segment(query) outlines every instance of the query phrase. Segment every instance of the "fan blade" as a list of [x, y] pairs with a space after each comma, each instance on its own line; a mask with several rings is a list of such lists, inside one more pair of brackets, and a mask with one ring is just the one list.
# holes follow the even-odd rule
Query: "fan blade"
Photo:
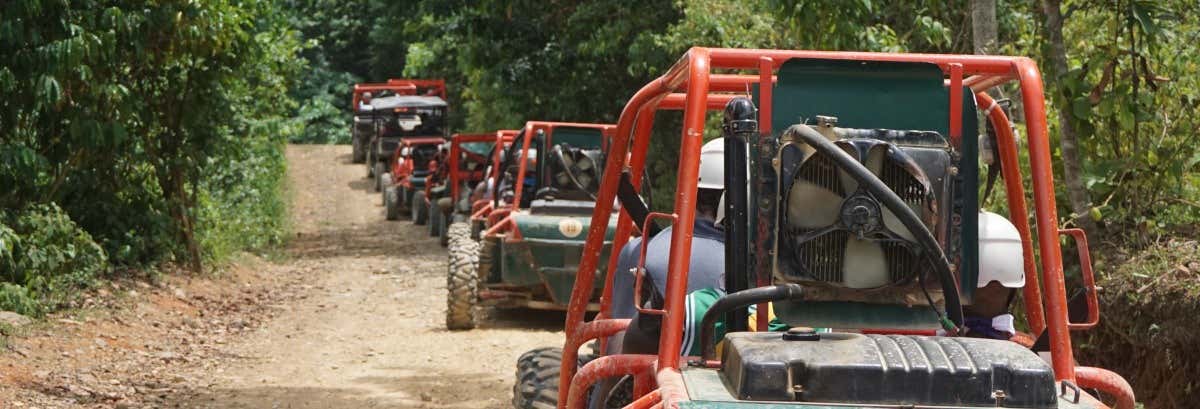
[[[911, 242], [915, 242], [915, 237], [903, 224], [893, 212], [885, 207], [882, 209], [884, 226], [890, 231], [896, 234], [906, 240]], [[905, 203], [911, 208], [915, 214], [919, 215], [922, 214], [921, 210], [918, 204], [912, 203]]]
[[577, 167], [582, 170], [587, 170], [592, 169], [594, 164], [592, 159], [586, 155], [583, 156], [577, 161], [578, 165]]
[[578, 176], [578, 180], [581, 185], [585, 188], [590, 188], [592, 184], [593, 179], [590, 173], [585, 173]]
[[863, 162], [864, 166], [873, 174], [877, 177], [881, 176], [883, 165], [886, 158], [886, 148], [882, 145], [877, 145], [869, 150], [867, 156]]
[[838, 219], [843, 198], [837, 193], [805, 180], [797, 180], [790, 189], [787, 205], [787, 211], [788, 223], [793, 227], [812, 229], [833, 225]]
[[852, 235], [848, 240], [845, 248], [843, 270], [843, 284], [849, 288], [874, 288], [883, 286], [888, 284], [890, 280], [886, 260], [882, 246], [876, 242], [869, 240], [859, 240]]
[[[867, 156], [862, 163], [869, 171], [877, 177], [881, 175], [884, 162], [886, 158], [886, 149], [875, 148], [868, 151]], [[849, 194], [857, 191], [859, 186], [859, 182], [842, 169], [838, 170], [839, 179], [841, 183], [843, 191]]]
[[851, 194], [857, 191], [858, 185], [857, 180], [852, 177], [846, 172], [839, 168], [837, 171], [841, 186], [844, 192]]
[[571, 182], [569, 176], [564, 172], [559, 172], [555, 174], [555, 178], [556, 182], [561, 186], [568, 186]]

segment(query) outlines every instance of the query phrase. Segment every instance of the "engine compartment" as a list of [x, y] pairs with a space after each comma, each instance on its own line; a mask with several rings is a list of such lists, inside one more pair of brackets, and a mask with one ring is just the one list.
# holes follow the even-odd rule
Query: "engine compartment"
[[1033, 408], [1052, 408], [1057, 406], [1054, 375], [1050, 366], [1031, 351], [1011, 342], [989, 339], [843, 333], [787, 333], [742, 332], [728, 334], [725, 340], [720, 377], [731, 394], [738, 400], [937, 406], [977, 406]]

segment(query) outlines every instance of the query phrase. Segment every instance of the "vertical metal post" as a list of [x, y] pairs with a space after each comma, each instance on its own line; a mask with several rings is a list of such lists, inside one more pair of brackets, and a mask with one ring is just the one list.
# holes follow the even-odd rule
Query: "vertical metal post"
[[705, 126], [710, 69], [709, 62], [709, 49], [694, 48], [689, 51], [690, 69], [688, 73], [686, 104], [677, 176], [677, 187], [674, 213], [678, 216], [679, 221], [672, 229], [671, 246], [669, 254], [669, 267], [666, 281], [665, 305], [666, 315], [659, 344], [659, 369], [677, 370], [680, 359], [681, 336], [686, 312], [685, 300], [687, 293], [692, 238], [694, 227], [700, 150], [703, 143], [703, 131]]
[[961, 147], [962, 130], [963, 122], [962, 114], [963, 104], [963, 65], [959, 63], [950, 63], [949, 66], [949, 127], [950, 139], [953, 146], [957, 147]]
[[1056, 380], [1075, 381], [1073, 352], [1068, 327], [1067, 302], [1057, 219], [1051, 156], [1045, 110], [1044, 88], [1036, 64], [1030, 59], [1017, 59], [1013, 64], [1021, 85], [1022, 99], [1026, 112], [1028, 144], [1035, 212], [1045, 297], [1047, 328]]
[[459, 158], [461, 154], [460, 147], [461, 149], [460, 138], [451, 138], [451, 146], [449, 150], [449, 156], [447, 163], [448, 169], [447, 180], [450, 185], [452, 205], [452, 209], [457, 209], [459, 197]]
[[[747, 177], [747, 157], [746, 136], [757, 132], [755, 105], [748, 99], [739, 97], [732, 100], [726, 106], [723, 119], [725, 186], [725, 289], [728, 294], [749, 288], [751, 279], [755, 274], [749, 255], [749, 235]], [[727, 332], [739, 332], [748, 330], [747, 313], [745, 308], [738, 308], [726, 313], [725, 326]]]
[[1023, 264], [1026, 280], [1022, 294], [1027, 320], [1033, 333], [1039, 335], [1045, 328], [1044, 311], [1036, 264], [1028, 219], [1028, 213], [1019, 160], [1017, 144], [1011, 128], [1011, 123], [1003, 109], [994, 106], [994, 100], [984, 92], [975, 93], [979, 107], [988, 107], [986, 113], [996, 132], [1000, 164], [1006, 188], [1006, 195], [1009, 212], [1009, 219], [1017, 229], [1022, 242]]

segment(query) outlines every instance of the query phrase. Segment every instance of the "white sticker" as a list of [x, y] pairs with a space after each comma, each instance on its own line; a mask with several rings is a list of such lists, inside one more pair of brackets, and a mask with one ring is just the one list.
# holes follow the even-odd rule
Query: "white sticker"
[[573, 218], [570, 218], [559, 221], [558, 228], [562, 235], [568, 238], [574, 238], [580, 235], [583, 231], [583, 227], [581, 222]]

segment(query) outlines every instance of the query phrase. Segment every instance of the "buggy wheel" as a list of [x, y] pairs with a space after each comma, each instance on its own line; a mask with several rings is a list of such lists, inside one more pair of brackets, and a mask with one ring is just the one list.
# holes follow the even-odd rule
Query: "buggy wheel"
[[387, 205], [387, 189], [392, 188], [393, 183], [391, 174], [389, 172], [385, 172], [378, 178], [380, 187], [378, 190], [381, 192], [381, 204], [385, 206]]
[[428, 208], [424, 202], [424, 197], [425, 195], [423, 191], [416, 191], [412, 196], [409, 206], [411, 210], [411, 219], [415, 225], [423, 225], [427, 222], [428, 212], [427, 213]]
[[477, 286], [478, 282], [476, 273], [479, 245], [468, 237], [469, 227], [462, 223], [455, 223], [448, 231], [449, 241], [448, 250], [449, 258], [448, 262], [446, 327], [451, 330], [463, 330], [475, 328], [474, 311], [477, 301]]
[[483, 229], [483, 222], [477, 222], [471, 221], [471, 238], [475, 240], [480, 240]]
[[438, 225], [442, 216], [441, 212], [436, 205], [436, 199], [432, 199], [427, 206], [428, 221], [428, 235], [431, 237], [435, 237], [440, 230]]
[[367, 171], [367, 177], [371, 178], [375, 177], [374, 169], [375, 170], [374, 164], [376, 163], [377, 159], [375, 155], [368, 152], [365, 162], [365, 166]]
[[516, 382], [513, 387], [513, 407], [523, 409], [543, 409], [556, 408], [559, 392], [559, 378], [562, 356], [562, 349], [558, 347], [544, 347], [529, 351], [520, 356], [517, 362], [516, 375]]
[[402, 212], [408, 209], [409, 193], [407, 189], [402, 186], [397, 186], [397, 207], [398, 211]]
[[385, 216], [387, 220], [397, 220], [400, 214], [400, 210], [398, 200], [399, 195], [398, 188], [394, 186], [387, 186], [383, 194], [384, 198]]
[[486, 283], [491, 281], [493, 266], [493, 260], [495, 255], [497, 240], [492, 240], [484, 239], [477, 242], [480, 248], [477, 261], [477, 279]]
[[366, 160], [366, 152], [363, 146], [361, 139], [355, 135], [352, 135], [352, 163], [364, 163]]
[[[449, 236], [450, 216], [443, 214], [439, 219], [438, 228], [439, 244], [443, 247], [448, 247], [450, 238]], [[467, 233], [469, 238], [469, 227]]]
[[376, 161], [373, 166], [373, 173], [376, 177], [375, 178], [376, 182], [374, 185], [374, 191], [380, 191], [382, 186], [382, 175], [386, 175], [385, 164], [381, 162]]

